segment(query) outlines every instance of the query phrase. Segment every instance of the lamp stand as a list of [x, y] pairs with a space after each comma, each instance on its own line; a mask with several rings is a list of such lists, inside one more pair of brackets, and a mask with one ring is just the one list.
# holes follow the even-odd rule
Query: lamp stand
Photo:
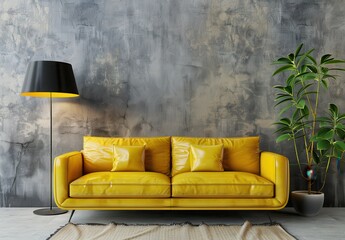
[[52, 201], [53, 196], [52, 191], [52, 164], [53, 160], [52, 153], [52, 94], [50, 91], [50, 98], [49, 96], [50, 102], [50, 182], [49, 180], [50, 186], [50, 208], [36, 209], [38, 210], [33, 211], [34, 214], [39, 215], [46, 216], [53, 215], [57, 215], [66, 213], [69, 211], [58, 208], [53, 208], [52, 205], [53, 199]]

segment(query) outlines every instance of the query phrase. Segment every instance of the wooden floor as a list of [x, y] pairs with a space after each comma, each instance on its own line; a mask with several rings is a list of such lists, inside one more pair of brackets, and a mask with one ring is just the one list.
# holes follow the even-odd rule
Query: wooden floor
[[[240, 225], [247, 220], [254, 224], [270, 223], [271, 221], [279, 223], [291, 234], [299, 239], [321, 240], [332, 239], [332, 240], [345, 239], [345, 208], [324, 208], [320, 214], [316, 217], [302, 217], [295, 214], [293, 209], [287, 208], [280, 211], [85, 211], [76, 211], [72, 219], [72, 223], [108, 223], [113, 222], [131, 224], [164, 224], [189, 222], [195, 224], [205, 223], [210, 224], [233, 224]], [[36, 240], [46, 239], [59, 228], [66, 224], [70, 215], [69, 213], [55, 216], [39, 216], [32, 214], [33, 208], [0, 208], [0, 240], [9, 239], [25, 239]]]

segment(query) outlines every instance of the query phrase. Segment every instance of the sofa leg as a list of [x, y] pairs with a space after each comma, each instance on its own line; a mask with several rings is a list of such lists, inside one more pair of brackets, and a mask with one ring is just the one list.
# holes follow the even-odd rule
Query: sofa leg
[[72, 218], [75, 211], [76, 210], [72, 210], [70, 217], [68, 221], [68, 223], [70, 223]]
[[270, 215], [270, 213], [271, 212], [267, 211], [267, 215], [270, 222], [270, 225], [273, 225], [274, 224]]

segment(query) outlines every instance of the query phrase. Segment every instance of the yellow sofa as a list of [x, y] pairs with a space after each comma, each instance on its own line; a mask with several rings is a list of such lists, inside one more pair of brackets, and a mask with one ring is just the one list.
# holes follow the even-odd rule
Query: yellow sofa
[[[259, 137], [225, 138], [164, 137], [138, 138], [110, 138], [85, 136], [83, 151], [66, 153], [55, 158], [54, 165], [54, 196], [56, 204], [59, 208], [70, 210], [92, 209], [97, 210], [219, 210], [277, 210], [282, 208], [288, 203], [289, 183], [289, 166], [287, 158], [276, 153], [259, 151]], [[189, 157], [190, 145], [211, 146], [221, 144], [223, 148], [222, 167], [223, 171], [206, 172], [202, 171], [191, 171], [191, 165]], [[145, 171], [119, 172], [113, 172], [114, 146], [140, 146], [145, 145]]]

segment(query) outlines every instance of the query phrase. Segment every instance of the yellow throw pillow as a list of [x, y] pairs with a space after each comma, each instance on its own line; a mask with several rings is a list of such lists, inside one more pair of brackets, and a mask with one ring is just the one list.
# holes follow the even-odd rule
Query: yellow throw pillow
[[110, 171], [121, 171], [119, 172], [131, 171], [140, 172], [145, 171], [145, 146], [119, 146], [113, 145], [114, 158], [113, 161], [113, 167]]
[[193, 171], [200, 172], [200, 171], [207, 172], [224, 171], [222, 163], [223, 159], [223, 146], [222, 144], [220, 145], [191, 145], [190, 148], [189, 155], [189, 159], [192, 173]]

